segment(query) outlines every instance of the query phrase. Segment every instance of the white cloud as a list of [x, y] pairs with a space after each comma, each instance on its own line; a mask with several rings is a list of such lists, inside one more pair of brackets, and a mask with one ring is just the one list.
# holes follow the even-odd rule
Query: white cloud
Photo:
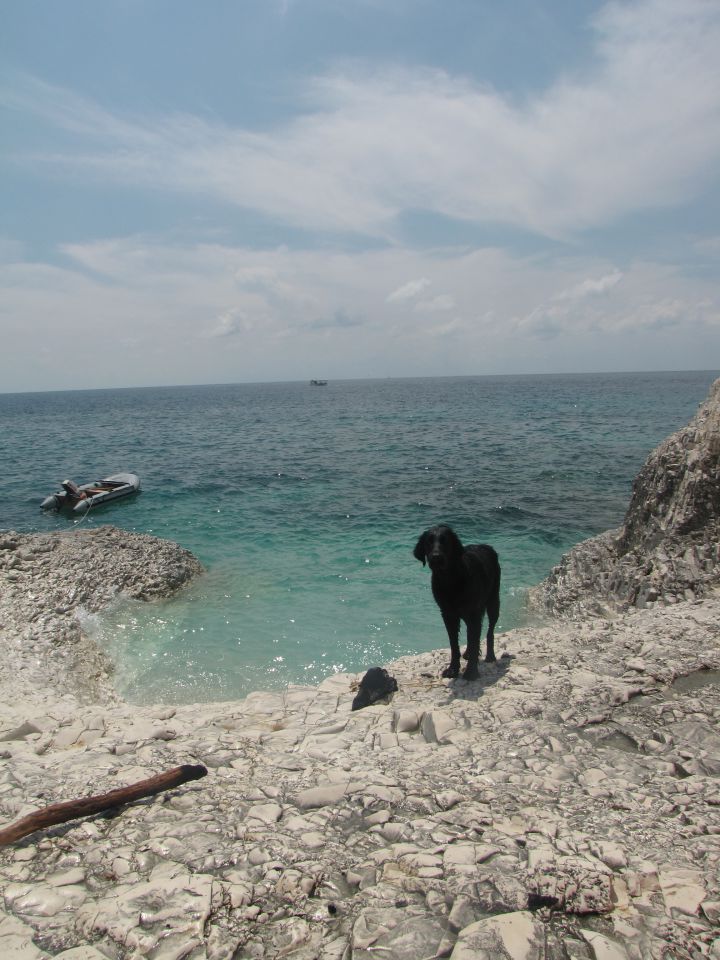
[[393, 291], [386, 299], [387, 303], [400, 302], [413, 299], [417, 296], [430, 285], [430, 281], [424, 277], [419, 279], [410, 281]]
[[616, 270], [597, 279], [588, 278], [571, 288], [560, 292], [555, 298], [557, 301], [568, 300], [577, 300], [582, 299], [588, 296], [599, 295], [613, 288], [622, 278], [622, 273]]
[[[628, 306], [627, 312], [619, 314], [614, 325], [616, 330], [639, 330], [651, 333], [672, 330], [680, 332], [687, 331], [690, 337], [699, 330], [709, 330], [720, 327], [720, 300], [698, 300], [688, 296], [687, 298], [667, 297], [652, 298], [647, 296]], [[698, 363], [699, 368], [706, 367], [712, 355], [708, 355], [704, 363]]]
[[[611, 262], [585, 258], [519, 258], [493, 249], [416, 251], [400, 248], [344, 254], [326, 251], [258, 250], [215, 244], [176, 246], [144, 236], [69, 247], [73, 266], [62, 268], [29, 262], [0, 265], [0, 323], [7, 349], [0, 353], [1, 390], [308, 378], [316, 370], [318, 356], [331, 377], [612, 369], [625, 366], [703, 367], [720, 352], [720, 279], [684, 275], [674, 266], [650, 263], [627, 264], [620, 283], [600, 282], [619, 273]], [[387, 300], [387, 291], [402, 289], [409, 277], [428, 277], [454, 301], [453, 310], [401, 310]], [[283, 299], [274, 295], [279, 284], [292, 293]], [[109, 335], [86, 337], [88, 330], [101, 330]]]
[[583, 306], [582, 302], [608, 293], [619, 283], [623, 276], [622, 272], [614, 270], [597, 278], [586, 278], [555, 294], [545, 303], [536, 306], [524, 316], [516, 321], [518, 329], [524, 333], [544, 339], [554, 338], [566, 332], [573, 327], [581, 326], [585, 323], [597, 326], [603, 323], [597, 318], [601, 315], [596, 308]]
[[363, 317], [359, 315], [350, 313], [346, 310], [341, 308], [336, 310], [331, 317], [322, 317], [308, 324], [308, 329], [315, 330], [337, 331], [362, 326], [365, 321]]
[[644, 209], [673, 206], [699, 194], [716, 175], [720, 159], [720, 6], [707, 0], [644, 0], [634, 3], [608, 3], [595, 19], [596, 57], [592, 71], [565, 75], [547, 89], [518, 104], [492, 89], [435, 70], [364, 70], [359, 66], [316, 79], [307, 89], [302, 114], [272, 130], [250, 131], [187, 115], [139, 118], [120, 117], [67, 92], [34, 82], [5, 95], [5, 103], [38, 114], [76, 137], [77, 148], [45, 157], [49, 168], [152, 188], [209, 195], [304, 228], [388, 237], [401, 210], [419, 209], [474, 222], [500, 222], [554, 237], [565, 237]]
[[[664, 366], [671, 367], [677, 362], [676, 356], [687, 354], [682, 342], [696, 339], [694, 346], [698, 348], [706, 335], [713, 336], [720, 320], [720, 284], [716, 278], [706, 281], [693, 277], [683, 277], [675, 266], [638, 262], [622, 275], [618, 270], [605, 274], [597, 280], [584, 279], [547, 298], [513, 320], [514, 327], [520, 335], [550, 341], [561, 337], [578, 341], [587, 336], [599, 338], [598, 347], [604, 338], [608, 343], [617, 342], [623, 355], [627, 350], [628, 337], [645, 338], [671, 330], [675, 334], [677, 355], [669, 347]], [[703, 349], [696, 349], [694, 365], [699, 369], [707, 366], [708, 359], [703, 360]]]
[[451, 320], [428, 328], [428, 336], [438, 338], [447, 338], [459, 335], [468, 329], [460, 317], [456, 317]]
[[217, 319], [216, 325], [208, 331], [207, 336], [214, 338], [234, 337], [240, 334], [249, 332], [252, 328], [252, 324], [243, 313], [235, 309], [231, 309], [221, 314]]
[[432, 313], [449, 311], [454, 309], [456, 305], [453, 296], [449, 294], [441, 294], [431, 299], [419, 301], [415, 304], [414, 309], [417, 312]]

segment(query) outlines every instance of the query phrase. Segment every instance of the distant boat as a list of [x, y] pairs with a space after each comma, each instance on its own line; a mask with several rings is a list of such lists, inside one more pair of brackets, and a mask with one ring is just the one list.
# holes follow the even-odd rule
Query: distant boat
[[61, 490], [45, 498], [41, 504], [41, 509], [69, 509], [76, 513], [82, 513], [97, 505], [137, 493], [140, 489], [140, 481], [137, 475], [130, 473], [119, 473], [98, 481], [77, 485], [71, 480], [62, 481]]
[[327, 386], [328, 381], [326, 380], [312, 379], [311, 378], [310, 385], [317, 386]]

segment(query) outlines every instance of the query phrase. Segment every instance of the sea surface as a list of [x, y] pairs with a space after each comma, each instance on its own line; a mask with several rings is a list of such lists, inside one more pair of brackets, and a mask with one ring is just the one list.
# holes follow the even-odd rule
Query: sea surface
[[[450, 523], [465, 542], [490, 542], [499, 551], [502, 567], [501, 632], [523, 623], [525, 589], [543, 578], [571, 545], [621, 523], [635, 475], [653, 446], [692, 417], [717, 372], [330, 381], [324, 388], [296, 382], [0, 395], [0, 473], [5, 493], [0, 504], [0, 528], [31, 531], [109, 524], [178, 541], [199, 556], [208, 572], [171, 601], [157, 603], [121, 601], [101, 616], [86, 617], [85, 625], [115, 660], [117, 686], [129, 700], [179, 702], [236, 698], [253, 690], [316, 682], [334, 671], [360, 671], [402, 655], [446, 646], [444, 628], [430, 593], [429, 572], [411, 556], [420, 532], [438, 522]], [[94, 509], [82, 520], [39, 510], [40, 501], [68, 476], [82, 483], [121, 470], [139, 474], [144, 491], [134, 498]]]

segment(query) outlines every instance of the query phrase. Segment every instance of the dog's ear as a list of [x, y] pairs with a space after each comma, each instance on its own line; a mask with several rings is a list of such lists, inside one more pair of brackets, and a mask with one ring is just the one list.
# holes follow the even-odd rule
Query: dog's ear
[[424, 567], [426, 564], [426, 551], [425, 547], [426, 539], [426, 532], [421, 535], [416, 544], [413, 553], [414, 556], [417, 560], [422, 562]]
[[451, 528], [447, 528], [447, 540], [449, 549], [454, 559], [459, 560], [463, 553], [463, 545], [460, 539], [455, 532]]

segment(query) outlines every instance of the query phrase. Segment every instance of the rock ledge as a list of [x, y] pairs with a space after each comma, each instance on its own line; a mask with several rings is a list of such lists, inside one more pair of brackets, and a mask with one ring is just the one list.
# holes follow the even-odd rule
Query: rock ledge
[[632, 496], [622, 527], [582, 542], [566, 554], [547, 579], [529, 593], [531, 606], [560, 617], [610, 616], [632, 608], [671, 604], [703, 596], [720, 583], [720, 382], [718, 378], [693, 420], [654, 449], [634, 482]]

